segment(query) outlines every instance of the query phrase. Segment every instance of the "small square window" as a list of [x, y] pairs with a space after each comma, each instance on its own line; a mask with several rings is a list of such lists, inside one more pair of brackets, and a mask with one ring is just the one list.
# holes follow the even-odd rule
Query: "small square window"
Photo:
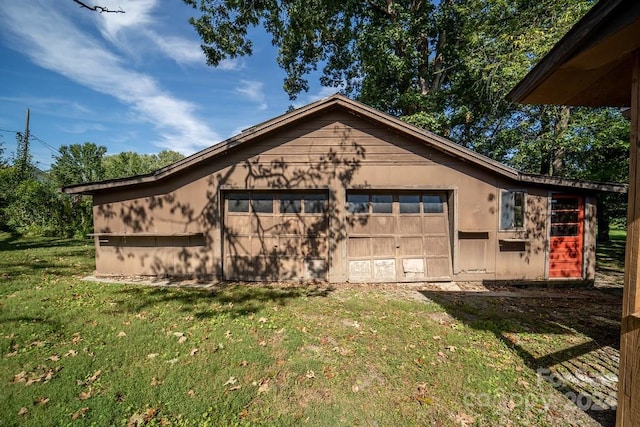
[[443, 213], [443, 204], [440, 195], [423, 195], [423, 203], [424, 213]]
[[392, 213], [393, 195], [371, 195], [372, 209], [372, 213]]
[[293, 214], [300, 213], [302, 204], [301, 195], [289, 194], [284, 194], [280, 196], [280, 213], [288, 213]]
[[502, 191], [501, 196], [500, 230], [512, 230], [524, 228], [525, 204], [525, 193], [521, 191]]
[[241, 213], [249, 213], [249, 193], [229, 193], [227, 196], [228, 212]]
[[325, 213], [327, 209], [327, 198], [326, 194], [317, 193], [317, 194], [312, 193], [310, 194], [304, 194], [304, 212], [308, 214], [311, 213]]
[[409, 214], [420, 213], [420, 196], [416, 194], [417, 195], [399, 195], [399, 206], [401, 214]]
[[348, 194], [347, 198], [348, 206], [348, 211], [351, 213], [360, 214], [369, 213], [369, 196], [361, 194]]
[[266, 193], [253, 193], [251, 202], [253, 213], [273, 213], [273, 195]]

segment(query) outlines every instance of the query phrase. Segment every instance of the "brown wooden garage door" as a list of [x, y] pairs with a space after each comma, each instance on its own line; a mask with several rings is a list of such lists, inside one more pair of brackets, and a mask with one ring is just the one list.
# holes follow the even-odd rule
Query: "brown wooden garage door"
[[350, 214], [348, 221], [348, 264], [350, 281], [363, 282], [451, 280], [451, 257], [448, 212], [446, 193], [430, 192], [405, 192], [401, 193], [383, 192], [370, 193], [352, 192], [347, 195], [347, 203]]
[[327, 192], [314, 192], [301, 193], [245, 192], [229, 192], [225, 193], [224, 242], [224, 277], [228, 280], [278, 280], [325, 279], [327, 270], [328, 241], [327, 236]]

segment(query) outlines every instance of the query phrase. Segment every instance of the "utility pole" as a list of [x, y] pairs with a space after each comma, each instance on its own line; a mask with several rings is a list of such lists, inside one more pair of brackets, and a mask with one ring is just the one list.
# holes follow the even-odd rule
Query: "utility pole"
[[26, 110], [26, 118], [25, 131], [23, 137], [22, 146], [22, 150], [21, 155], [19, 159], [19, 174], [20, 180], [24, 179], [26, 175], [27, 168], [29, 155], [29, 130], [30, 110], [28, 107]]

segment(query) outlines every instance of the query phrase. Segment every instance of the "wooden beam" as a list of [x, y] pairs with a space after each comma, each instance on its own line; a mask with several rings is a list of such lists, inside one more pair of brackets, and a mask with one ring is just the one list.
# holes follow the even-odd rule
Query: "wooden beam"
[[640, 51], [635, 51], [634, 56], [631, 97], [631, 125], [627, 231], [625, 262], [624, 289], [621, 330], [620, 359], [616, 426], [621, 427], [640, 426], [640, 322], [636, 316], [640, 309], [640, 185], [639, 181], [640, 175]]

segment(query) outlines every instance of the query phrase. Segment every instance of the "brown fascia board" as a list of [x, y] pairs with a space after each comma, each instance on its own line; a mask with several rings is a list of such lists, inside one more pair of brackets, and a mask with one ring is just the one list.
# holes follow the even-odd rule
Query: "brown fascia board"
[[591, 192], [602, 192], [619, 193], [623, 194], [627, 192], [628, 187], [626, 184], [614, 183], [606, 183], [587, 181], [582, 181], [556, 177], [540, 175], [520, 173], [518, 179], [521, 182], [535, 184], [550, 187], [557, 187], [563, 189], [564, 191], [571, 190], [575, 191], [580, 190]]
[[573, 26], [565, 35], [534, 67], [507, 95], [507, 99], [516, 102], [523, 102], [536, 88], [576, 54], [589, 42], [594, 30], [601, 26], [607, 19], [625, 0], [601, 0], [586, 13], [584, 17]]

